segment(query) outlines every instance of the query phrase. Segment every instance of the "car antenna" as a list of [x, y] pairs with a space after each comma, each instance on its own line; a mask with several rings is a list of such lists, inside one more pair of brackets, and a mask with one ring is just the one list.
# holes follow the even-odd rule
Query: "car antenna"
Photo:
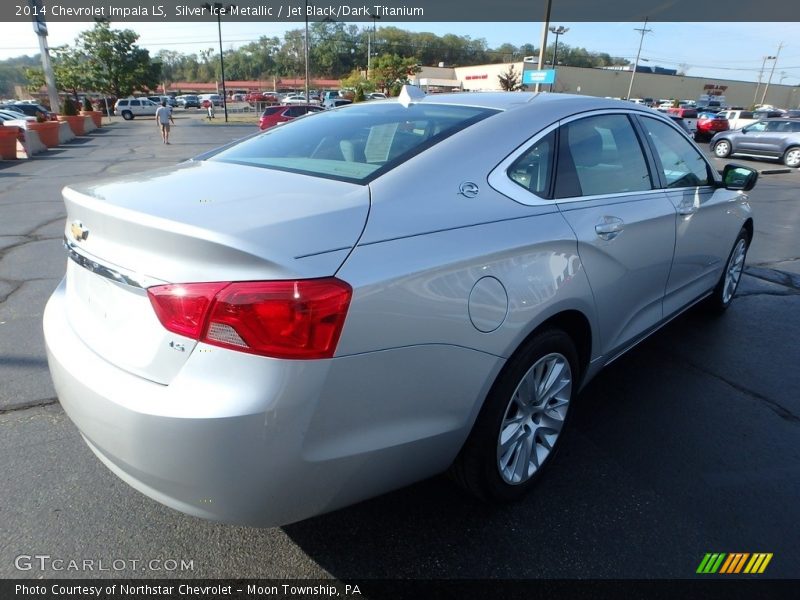
[[422, 100], [427, 95], [421, 89], [414, 85], [404, 84], [398, 97], [398, 102], [403, 106], [407, 108], [412, 102]]

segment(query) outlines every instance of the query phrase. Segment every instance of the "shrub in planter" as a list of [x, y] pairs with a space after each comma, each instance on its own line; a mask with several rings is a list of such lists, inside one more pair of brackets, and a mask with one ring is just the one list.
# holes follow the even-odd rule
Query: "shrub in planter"
[[61, 113], [64, 116], [78, 116], [78, 110], [77, 112], [74, 102], [70, 98], [66, 98], [63, 103]]

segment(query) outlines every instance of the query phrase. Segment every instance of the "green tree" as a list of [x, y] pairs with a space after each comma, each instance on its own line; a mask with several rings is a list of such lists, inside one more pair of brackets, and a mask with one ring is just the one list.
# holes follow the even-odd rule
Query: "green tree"
[[384, 54], [375, 58], [372, 64], [372, 75], [378, 88], [387, 91], [391, 91], [394, 87], [401, 86], [409, 82], [409, 76], [421, 70], [415, 57], [403, 58], [396, 54]]
[[80, 50], [87, 58], [87, 66], [92, 88], [119, 97], [129, 96], [132, 92], [157, 89], [160, 77], [160, 65], [151, 61], [148, 51], [137, 46], [138, 34], [131, 29], [113, 30], [108, 23], [99, 22], [90, 30], [82, 32], [76, 40], [76, 49]]
[[513, 64], [511, 64], [507, 70], [498, 75], [498, 79], [501, 89], [505, 91], [517, 91], [521, 89], [521, 81], [519, 73], [516, 72]]

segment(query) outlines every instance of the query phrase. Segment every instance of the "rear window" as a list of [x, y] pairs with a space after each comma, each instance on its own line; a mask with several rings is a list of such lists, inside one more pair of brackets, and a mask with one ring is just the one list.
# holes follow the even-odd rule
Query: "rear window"
[[415, 104], [405, 107], [398, 103], [374, 105], [354, 105], [343, 111], [325, 111], [308, 118], [302, 118], [235, 145], [209, 159], [300, 173], [363, 184], [388, 171], [412, 156], [432, 146], [453, 134], [499, 111], [492, 109], [464, 106]]
[[683, 109], [681, 117], [686, 118], [697, 118], [698, 116], [698, 112], [694, 109]]

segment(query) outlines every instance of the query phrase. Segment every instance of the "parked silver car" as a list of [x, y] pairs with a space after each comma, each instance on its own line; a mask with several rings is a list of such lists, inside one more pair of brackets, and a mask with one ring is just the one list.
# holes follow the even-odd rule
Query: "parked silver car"
[[795, 168], [800, 166], [800, 121], [789, 118], [771, 118], [759, 121], [737, 130], [721, 132], [715, 135], [710, 142], [710, 146], [717, 157], [723, 158], [733, 155], [739, 155], [760, 158], [781, 159], [786, 166]]
[[756, 171], [729, 165], [721, 178], [690, 139], [666, 116], [627, 102], [558, 94], [494, 93], [425, 96], [418, 90], [406, 90], [398, 101], [361, 104], [297, 120], [176, 167], [65, 188], [67, 274], [46, 305], [44, 328], [50, 369], [61, 404], [98, 458], [132, 487], [175, 509], [205, 518], [258, 525], [285, 524], [338, 508], [448, 470], [469, 490], [490, 501], [516, 499], [531, 489], [557, 446], [577, 393], [600, 369], [681, 312], [702, 300], [719, 311], [729, 307], [737, 287], [754, 227], [746, 192], [756, 183]]

